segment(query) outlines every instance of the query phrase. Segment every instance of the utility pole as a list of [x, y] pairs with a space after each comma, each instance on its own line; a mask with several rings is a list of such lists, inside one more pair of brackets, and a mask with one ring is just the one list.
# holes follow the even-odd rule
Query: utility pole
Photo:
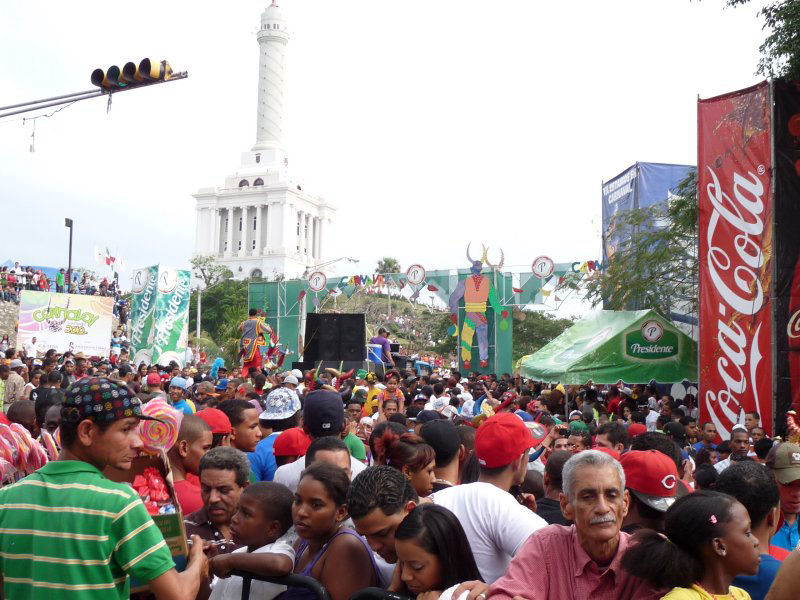
[[65, 218], [65, 225], [69, 230], [68, 262], [67, 277], [67, 293], [72, 293], [72, 252], [73, 230], [73, 220], [70, 218]]
[[196, 311], [197, 309], [196, 322], [196, 338], [200, 339], [201, 333], [201, 305], [202, 291], [199, 285], [197, 291], [198, 296], [197, 299], [197, 306]]

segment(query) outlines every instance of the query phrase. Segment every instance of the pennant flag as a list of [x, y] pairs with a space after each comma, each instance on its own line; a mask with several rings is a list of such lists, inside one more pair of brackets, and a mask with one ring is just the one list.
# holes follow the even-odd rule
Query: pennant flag
[[427, 290], [433, 292], [439, 291], [438, 290], [438, 289], [435, 285], [431, 284], [430, 283], [427, 287]]
[[302, 290], [298, 296], [297, 301], [299, 302], [303, 300], [305, 298], [306, 294], [306, 290]]
[[516, 288], [512, 287], [513, 292], [517, 294], [522, 294], [524, 290], [520, 288]]
[[115, 263], [116, 259], [114, 256], [112, 256], [108, 248], [109, 247], [106, 247], [105, 256], [105, 262], [107, 266], [110, 266]]
[[315, 295], [312, 301], [314, 307], [318, 310], [320, 307], [320, 302], [319, 298]]
[[548, 296], [552, 294], [551, 290], [543, 289], [541, 291], [543, 297], [550, 297]]

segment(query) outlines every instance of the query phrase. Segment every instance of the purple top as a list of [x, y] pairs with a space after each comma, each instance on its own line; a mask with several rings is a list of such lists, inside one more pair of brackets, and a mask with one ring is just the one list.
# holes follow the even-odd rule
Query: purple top
[[369, 343], [375, 344], [379, 344], [382, 349], [382, 358], [384, 362], [389, 362], [391, 355], [391, 348], [390, 341], [386, 337], [380, 336], [376, 336], [371, 339]]

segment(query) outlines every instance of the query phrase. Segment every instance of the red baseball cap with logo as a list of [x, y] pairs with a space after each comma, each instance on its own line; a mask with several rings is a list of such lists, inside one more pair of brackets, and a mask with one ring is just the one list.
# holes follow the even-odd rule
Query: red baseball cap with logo
[[225, 413], [218, 409], [214, 408], [206, 408], [197, 412], [197, 416], [204, 420], [212, 429], [212, 434], [230, 434], [232, 431], [232, 427], [229, 419]]
[[509, 465], [527, 450], [533, 447], [534, 441], [530, 431], [523, 421], [516, 415], [512, 413], [499, 413], [486, 420], [479, 428], [476, 434], [475, 449], [479, 464], [487, 468], [494, 468]]
[[626, 487], [640, 500], [645, 504], [658, 511], [665, 512], [675, 502], [678, 489], [678, 472], [674, 461], [661, 452], [652, 450], [635, 450], [624, 453], [620, 461], [624, 469], [626, 480]]

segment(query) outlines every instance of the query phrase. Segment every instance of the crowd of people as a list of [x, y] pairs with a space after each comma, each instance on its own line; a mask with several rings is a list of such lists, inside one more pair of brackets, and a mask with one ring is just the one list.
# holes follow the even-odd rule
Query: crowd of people
[[87, 295], [113, 296], [117, 302], [120, 298], [120, 292], [118, 278], [98, 277], [94, 273], [73, 271], [71, 284], [66, 269], [60, 268], [56, 273], [54, 277], [50, 278], [40, 269], [29, 266], [22, 266], [17, 262], [12, 267], [0, 266], [0, 301], [19, 303], [20, 294], [23, 290], [42, 291], [51, 291], [61, 293], [71, 293]]
[[[552, 385], [508, 375], [449, 372], [419, 376], [412, 371], [287, 370], [279, 375], [215, 361], [210, 365], [134, 365], [123, 350], [111, 361], [49, 350], [41, 359], [9, 347], [0, 366], [1, 393], [0, 440], [7, 429], [17, 437], [17, 460], [24, 454], [20, 440], [38, 440], [49, 460], [5, 470], [0, 496], [0, 571], [5, 598], [126, 598], [132, 576], [158, 598], [241, 599], [243, 583], [234, 570], [269, 579], [292, 573], [317, 580], [334, 600], [346, 600], [358, 592], [420, 598], [617, 599], [795, 598], [800, 585], [798, 518], [800, 511], [800, 445], [768, 436], [757, 413], [748, 413], [729, 440], [720, 441], [713, 423], [699, 423], [694, 396], [674, 399], [654, 385]], [[151, 402], [166, 403], [183, 416], [166, 458], [190, 545], [185, 569], [177, 572], [171, 551], [134, 487], [106, 479], [104, 470], [129, 468], [144, 446], [139, 430]], [[249, 598], [314, 598], [310, 589], [254, 580]]]

